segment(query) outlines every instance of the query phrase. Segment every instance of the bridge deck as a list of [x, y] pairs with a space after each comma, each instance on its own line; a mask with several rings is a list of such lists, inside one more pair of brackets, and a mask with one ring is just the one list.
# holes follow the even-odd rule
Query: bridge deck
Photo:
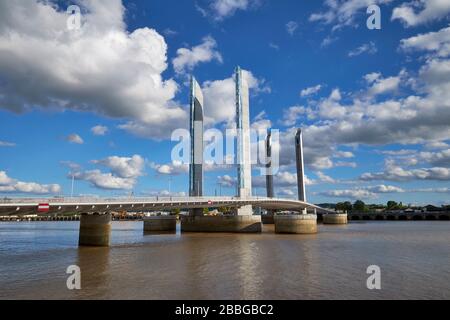
[[134, 198], [130, 199], [112, 198], [66, 198], [32, 199], [6, 199], [0, 200], [0, 216], [15, 215], [28, 215], [37, 214], [39, 204], [49, 204], [50, 208], [47, 214], [79, 213], [92, 212], [120, 211], [143, 212], [172, 210], [179, 209], [184, 210], [188, 209], [201, 208], [238, 207], [247, 205], [251, 205], [269, 210], [284, 210], [301, 211], [305, 209], [316, 209], [321, 212], [325, 210], [315, 205], [300, 201], [284, 199], [267, 198], [253, 197], [244, 199], [232, 197], [214, 197], [188, 198], [166, 197], [164, 198]]

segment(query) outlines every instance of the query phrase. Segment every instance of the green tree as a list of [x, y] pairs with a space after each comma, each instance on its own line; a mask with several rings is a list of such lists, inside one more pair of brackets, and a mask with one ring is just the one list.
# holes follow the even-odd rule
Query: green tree
[[357, 200], [353, 205], [353, 210], [357, 212], [363, 212], [367, 210], [366, 206], [364, 202], [360, 200]]
[[344, 211], [348, 212], [352, 210], [352, 205], [351, 203], [347, 201], [348, 202], [341, 202], [337, 204], [336, 205], [336, 209], [339, 211]]
[[388, 201], [387, 204], [387, 209], [390, 210], [395, 210], [399, 209], [399, 204], [397, 202], [393, 201]]

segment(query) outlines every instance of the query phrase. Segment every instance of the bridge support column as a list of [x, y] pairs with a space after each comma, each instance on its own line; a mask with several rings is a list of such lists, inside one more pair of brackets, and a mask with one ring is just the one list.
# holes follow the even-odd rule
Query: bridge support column
[[215, 233], [213, 232], [236, 233], [260, 233], [262, 230], [261, 216], [206, 216], [202, 217], [196, 216], [198, 217], [183, 217], [181, 224], [181, 232], [208, 232]]
[[323, 222], [324, 224], [339, 225], [348, 224], [348, 215], [346, 214], [324, 214], [323, 217]]
[[144, 233], [147, 232], [151, 233], [152, 232], [176, 232], [177, 218], [176, 216], [156, 216], [154, 217], [145, 217], [144, 220]]
[[264, 225], [273, 224], [274, 224], [274, 211], [272, 210], [267, 210], [267, 214], [261, 216], [262, 222]]
[[251, 205], [248, 205], [237, 208], [236, 213], [237, 216], [252, 216], [253, 214], [253, 206]]
[[275, 233], [300, 234], [317, 234], [317, 215], [311, 214], [304, 214], [302, 215], [277, 215], [274, 217], [275, 225]]
[[111, 220], [112, 216], [109, 212], [105, 214], [82, 214], [80, 219], [79, 240], [79, 246], [101, 246], [106, 247], [110, 245], [111, 224]]

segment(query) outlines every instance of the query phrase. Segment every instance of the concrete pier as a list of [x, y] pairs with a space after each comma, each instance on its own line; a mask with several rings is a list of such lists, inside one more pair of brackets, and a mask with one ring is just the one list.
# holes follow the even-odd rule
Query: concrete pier
[[304, 214], [302, 215], [277, 215], [274, 217], [275, 225], [275, 233], [300, 234], [317, 234], [317, 215], [309, 214]]
[[176, 216], [155, 216], [153, 217], [145, 217], [144, 220], [144, 232], [176, 232], [177, 218]]
[[202, 216], [204, 217], [197, 216], [193, 217], [183, 217], [181, 223], [181, 232], [212, 232], [235, 233], [258, 233], [262, 232], [262, 227], [261, 216]]
[[262, 222], [264, 225], [273, 224], [274, 224], [274, 215], [273, 213], [269, 213], [265, 215], [263, 215], [261, 216]]
[[79, 236], [79, 246], [103, 246], [105, 247], [110, 245], [111, 224], [111, 220], [112, 216], [109, 212], [105, 214], [85, 214], [81, 215], [80, 223]]
[[323, 223], [326, 224], [339, 225], [348, 224], [348, 215], [346, 214], [324, 214], [323, 217]]

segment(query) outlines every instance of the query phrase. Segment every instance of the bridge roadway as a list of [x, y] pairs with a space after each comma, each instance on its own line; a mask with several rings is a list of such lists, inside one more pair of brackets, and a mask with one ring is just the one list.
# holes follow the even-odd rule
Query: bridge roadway
[[[315, 205], [300, 201], [295, 200], [257, 197], [250, 197], [245, 199], [234, 197], [155, 197], [153, 198], [55, 198], [33, 199], [0, 199], [0, 216], [16, 216], [40, 214], [46, 215], [50, 214], [54, 215], [68, 213], [96, 213], [124, 211], [133, 212], [140, 212], [163, 211], [179, 209], [184, 210], [188, 209], [201, 208], [239, 207], [249, 205], [268, 210], [280, 210], [303, 211], [304, 209], [317, 210], [317, 212], [326, 212], [326, 210]], [[48, 212], [38, 212], [38, 208], [40, 204], [48, 204], [50, 207]]]

